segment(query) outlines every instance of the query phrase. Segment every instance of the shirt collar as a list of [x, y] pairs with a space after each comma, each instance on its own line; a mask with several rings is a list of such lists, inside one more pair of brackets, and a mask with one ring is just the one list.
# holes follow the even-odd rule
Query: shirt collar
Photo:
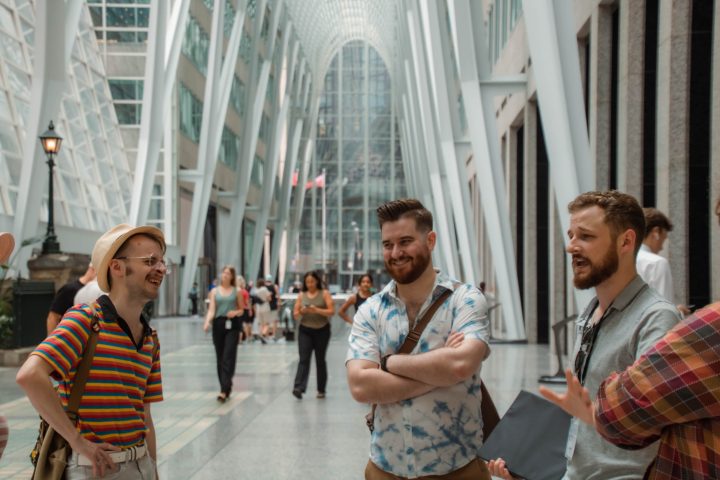
[[[438, 269], [434, 269], [436, 273], [435, 282], [432, 291], [431, 299], [433, 299], [440, 295], [445, 290], [454, 290], [454, 282], [445, 274]], [[397, 295], [397, 283], [392, 279], [380, 292], [381, 297], [385, 300], [393, 299], [395, 301], [400, 301]]]
[[[645, 281], [640, 276], [636, 274], [635, 278], [625, 287], [611, 303], [609, 310], [615, 310], [622, 311], [629, 306], [636, 297], [647, 285]], [[599, 302], [596, 295], [583, 313], [583, 317], [589, 317], [595, 309]]]
[[[106, 295], [102, 295], [96, 300], [103, 312], [103, 320], [109, 322], [116, 322], [120, 327], [128, 336], [133, 343], [135, 343], [132, 333], [128, 324], [123, 318], [119, 316], [110, 298]], [[152, 334], [152, 330], [143, 312], [139, 317], [143, 328], [143, 338], [139, 345], [135, 345], [138, 350], [142, 348], [145, 338]]]
[[652, 252], [648, 246], [643, 243], [642, 242], [640, 249], [641, 250], [645, 252], [652, 253]]

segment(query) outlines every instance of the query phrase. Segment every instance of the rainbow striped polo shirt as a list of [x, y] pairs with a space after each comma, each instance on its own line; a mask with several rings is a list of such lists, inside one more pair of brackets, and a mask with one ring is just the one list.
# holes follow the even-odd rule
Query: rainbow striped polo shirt
[[[78, 430], [88, 440], [98, 443], [105, 442], [124, 448], [144, 443], [147, 428], [145, 422], [144, 403], [158, 402], [163, 399], [162, 389], [159, 346], [154, 359], [153, 354], [154, 341], [149, 324], [142, 318], [144, 330], [143, 340], [139, 346], [134, 343], [126, 323], [116, 312], [108, 296], [101, 296], [96, 305], [100, 329], [98, 342], [79, 410]], [[67, 408], [73, 381], [89, 336], [91, 327], [91, 308], [86, 305], [76, 305], [67, 311], [55, 331], [32, 352], [49, 363], [53, 370], [52, 376], [60, 382], [58, 391], [63, 407]]]

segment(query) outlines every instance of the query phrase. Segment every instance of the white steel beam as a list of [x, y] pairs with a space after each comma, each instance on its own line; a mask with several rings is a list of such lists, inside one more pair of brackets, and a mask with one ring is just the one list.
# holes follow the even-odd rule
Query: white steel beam
[[[225, 249], [221, 256], [225, 260], [221, 263], [241, 265], [241, 245], [245, 244], [241, 236], [242, 227], [254, 164], [260, 126], [268, 83], [271, 64], [270, 60], [263, 59], [262, 63], [258, 57], [262, 26], [266, 8], [267, 0], [257, 0], [257, 13], [251, 50], [253, 54], [250, 71], [250, 77], [251, 81], [247, 89], [246, 105], [250, 105], [243, 123], [243, 134], [235, 188], [236, 196], [231, 207], [228, 232], [229, 237]], [[275, 26], [270, 28], [268, 34], [273, 44], [281, 10], [277, 4], [272, 13], [270, 24]], [[267, 50], [268, 57], [272, 59], [272, 44]], [[256, 84], [253, 79], [258, 79]]]
[[472, 224], [471, 212], [469, 200], [469, 185], [461, 179], [465, 177], [464, 168], [455, 150], [455, 138], [449, 105], [455, 105], [454, 98], [450, 98], [448, 83], [455, 80], [452, 73], [445, 64], [447, 56], [443, 46], [450, 47], [444, 41], [438, 9], [444, 5], [423, 0], [420, 4], [428, 66], [432, 87], [434, 112], [436, 119], [435, 123], [438, 129], [442, 159], [447, 174], [448, 190], [450, 195], [462, 264], [462, 279], [466, 282], [476, 285], [482, 280], [477, 252], [472, 246], [477, 245], [477, 239]]
[[278, 270], [281, 239], [283, 233], [287, 231], [287, 224], [290, 206], [290, 197], [292, 186], [292, 178], [295, 171], [303, 126], [303, 119], [296, 119], [293, 129], [289, 151], [289, 154], [283, 174], [280, 196], [278, 203], [278, 218], [276, 224], [276, 232], [275, 237], [272, 243], [270, 259], [271, 259], [270, 273], [274, 274]]
[[[568, 203], [581, 193], [595, 189], [595, 174], [593, 169], [584, 108], [579, 60], [572, 13], [573, 5], [569, 0], [524, 0], [523, 4], [524, 14], [533, 71], [537, 87], [537, 95], [553, 186], [563, 232], [569, 229]], [[574, 290], [578, 309], [588, 303], [593, 296], [590, 290]]]
[[[39, 135], [47, 129], [49, 122], [58, 115], [65, 88], [67, 66], [70, 59], [77, 32], [80, 11], [75, 0], [68, 8], [64, 2], [50, 1], [40, 1], [36, 3], [35, 24], [35, 42], [30, 106], [22, 152], [23, 160], [14, 219], [13, 232], [18, 244], [36, 235], [39, 228], [42, 193], [46, 188], [48, 179], [44, 163], [47, 159], [38, 139]], [[22, 270], [31, 253], [20, 249], [17, 259], [18, 270]]]
[[[264, 239], [274, 194], [274, 190], [277, 174], [282, 138], [286, 132], [289, 103], [286, 97], [278, 114], [277, 119], [272, 137], [272, 143], [265, 161], [264, 175], [261, 195], [259, 215], [256, 218], [251, 257], [250, 262], [246, 269], [246, 273], [252, 278], [259, 278], [261, 257], [264, 250]], [[280, 232], [275, 232], [278, 237]]]
[[307, 127], [309, 131], [304, 148], [302, 161], [300, 165], [297, 183], [295, 187], [295, 193], [294, 202], [291, 219], [289, 223], [287, 238], [287, 242], [288, 246], [286, 263], [289, 264], [294, 256], [299, 253], [297, 247], [300, 221], [301, 221], [305, 198], [305, 185], [307, 181], [315, 143], [314, 141], [317, 129], [317, 120], [319, 112], [320, 98], [317, 92], [314, 92], [310, 105], [310, 122]]
[[[250, 262], [245, 272], [251, 278], [259, 278], [261, 274], [260, 260], [265, 249], [265, 234], [274, 197], [277, 173], [281, 155], [284, 159], [285, 153], [281, 148], [287, 148], [287, 129], [290, 98], [286, 93], [288, 84], [282, 85], [282, 69], [286, 59], [291, 30], [291, 23], [288, 19], [285, 23], [283, 41], [278, 62], [275, 66], [276, 77], [274, 99], [272, 106], [272, 133], [269, 144], [266, 149], [266, 154], [263, 183], [260, 204], [260, 213], [256, 219]], [[275, 232], [277, 241], [280, 237], [279, 232]]]
[[[243, 28], [245, 13], [244, 8], [237, 8], [225, 55], [223, 55], [224, 31], [224, 0], [215, 0], [213, 12], [207, 73], [204, 94], [203, 112], [198, 153], [197, 169], [201, 176], [196, 182], [192, 201], [187, 243], [187, 248], [181, 284], [181, 292], [189, 291], [194, 281], [203, 238], [204, 226], [206, 220], [225, 122]], [[181, 295], [180, 311], [186, 311], [189, 299]]]
[[168, 1], [152, 0], [150, 9], [149, 30], [145, 67], [145, 75], [143, 85], [143, 97], [140, 132], [131, 200], [129, 219], [131, 225], [144, 225], [147, 221], [151, 196], [157, 170], [158, 161], [163, 135], [163, 116], [165, 112], [163, 101], [165, 97], [161, 90], [165, 85], [164, 76], [166, 72], [164, 65]]
[[[150, 10], [150, 24], [148, 46], [146, 54], [145, 75], [143, 86], [143, 105], [132, 195], [129, 222], [138, 225], [147, 223], [152, 191], [158, 166], [161, 144], [166, 131], [165, 119], [170, 118], [167, 114], [176, 80], [177, 69], [186, 21], [189, 14], [190, 0], [179, 0], [174, 4], [168, 20], [167, 1], [152, 2]], [[172, 182], [168, 175], [166, 167], [163, 195], [166, 213], [172, 203]], [[175, 238], [168, 221], [165, 233], [168, 238]]]
[[482, 5], [466, 0], [454, 0], [449, 6], [451, 24], [463, 98], [467, 114], [468, 130], [474, 153], [473, 158], [481, 199], [481, 203], [487, 225], [487, 233], [493, 257], [498, 286], [498, 295], [503, 307], [503, 318], [507, 330], [508, 340], [525, 339], [525, 333], [510, 222], [510, 216], [506, 198], [502, 161], [500, 155], [492, 91], [486, 92], [481, 89], [480, 82], [491, 77], [491, 70], [481, 9]]
[[434, 122], [431, 110], [431, 102], [427, 83], [425, 63], [420, 37], [419, 26], [416, 13], [410, 9], [406, 13], [406, 18], [411, 51], [411, 61], [413, 68], [414, 90], [418, 106], [421, 130], [425, 146], [426, 155], [424, 156], [430, 187], [434, 201], [435, 228], [438, 233], [438, 241], [439, 250], [444, 259], [447, 274], [454, 278], [458, 278], [454, 245], [453, 220], [448, 214], [449, 210], [445, 203], [444, 193], [447, 189], [438, 160], [438, 148]]
[[175, 0], [171, 14], [167, 24], [166, 48], [164, 58], [164, 93], [165, 97], [163, 105], [170, 105], [172, 96], [177, 78], [177, 69], [179, 61], [182, 43], [184, 38], [186, 24], [189, 16], [189, 12], [190, 0]]

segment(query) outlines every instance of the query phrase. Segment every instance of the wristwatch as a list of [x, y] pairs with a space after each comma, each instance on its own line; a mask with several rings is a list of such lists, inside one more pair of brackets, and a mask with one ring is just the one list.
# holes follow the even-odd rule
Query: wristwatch
[[387, 361], [390, 356], [392, 356], [392, 354], [389, 354], [382, 357], [381, 356], [380, 365], [380, 369], [383, 371], [390, 373], [387, 367]]

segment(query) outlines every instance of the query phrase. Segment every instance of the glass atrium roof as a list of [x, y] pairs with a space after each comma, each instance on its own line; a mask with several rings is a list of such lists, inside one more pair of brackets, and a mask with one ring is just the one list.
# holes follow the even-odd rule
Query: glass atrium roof
[[396, 2], [389, 0], [320, 0], [312, 2], [305, 0], [286, 0], [289, 12], [312, 68], [318, 78], [322, 78], [334, 53], [346, 42], [358, 39], [365, 40], [375, 47], [387, 65], [393, 65], [396, 31]]

